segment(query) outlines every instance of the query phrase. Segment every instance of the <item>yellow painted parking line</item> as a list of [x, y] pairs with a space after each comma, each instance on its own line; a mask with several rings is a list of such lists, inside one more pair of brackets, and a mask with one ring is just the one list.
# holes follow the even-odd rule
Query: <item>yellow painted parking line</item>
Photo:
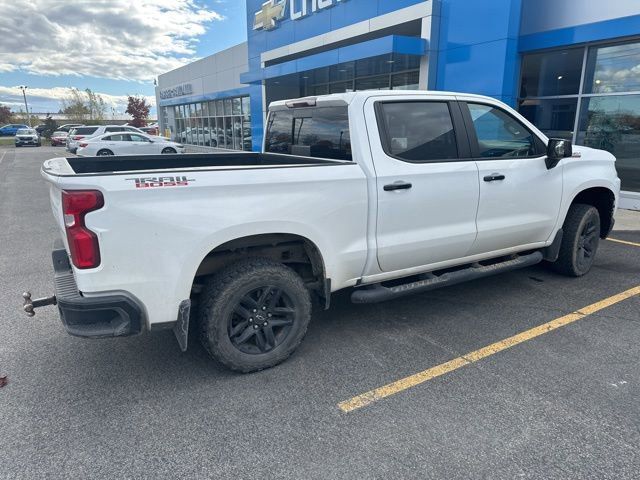
[[384, 398], [388, 397], [465, 366], [532, 339], [553, 331], [634, 296], [640, 294], [640, 286], [638, 286], [590, 305], [576, 311], [482, 348], [471, 352], [442, 364], [404, 378], [349, 399], [338, 404], [339, 409], [346, 413], [362, 408]]
[[607, 240], [618, 243], [633, 246], [640, 247], [640, 243], [636, 243], [628, 241], [621, 240], [612, 238], [608, 238]]

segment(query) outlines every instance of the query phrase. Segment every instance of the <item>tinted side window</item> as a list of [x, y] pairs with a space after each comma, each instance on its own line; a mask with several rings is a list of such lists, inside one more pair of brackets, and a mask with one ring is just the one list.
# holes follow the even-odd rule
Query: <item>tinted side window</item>
[[98, 128], [99, 127], [79, 127], [75, 129], [74, 133], [78, 135], [90, 135], [96, 132]]
[[536, 137], [519, 121], [500, 109], [487, 105], [469, 103], [468, 105], [478, 141], [479, 151], [479, 158], [506, 158], [536, 156], [544, 154], [544, 148], [541, 141]]
[[106, 127], [105, 130], [105, 132], [117, 132], [124, 131], [124, 129], [120, 127]]
[[320, 107], [316, 108], [302, 108], [270, 112], [265, 144], [265, 152], [289, 154], [320, 158], [326, 158], [344, 160], [352, 160], [349, 125], [347, 107]]
[[148, 139], [140, 135], [132, 134], [129, 136], [131, 137], [131, 141], [138, 142], [147, 142], [148, 140]]
[[131, 141], [130, 136], [127, 134], [117, 134], [115, 135], [111, 135], [110, 137], [111, 141]]
[[418, 162], [423, 161], [458, 159], [458, 152], [455, 133], [449, 107], [446, 102], [393, 102], [380, 104], [380, 113], [384, 127], [383, 131], [386, 154], [405, 160]]

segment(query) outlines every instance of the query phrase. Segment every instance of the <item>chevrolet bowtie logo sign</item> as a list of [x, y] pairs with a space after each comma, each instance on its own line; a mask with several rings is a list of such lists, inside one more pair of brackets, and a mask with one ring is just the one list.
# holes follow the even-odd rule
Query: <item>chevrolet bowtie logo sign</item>
[[254, 30], [258, 30], [262, 29], [267, 30], [271, 30], [277, 27], [277, 22], [283, 19], [285, 15], [286, 5], [286, 0], [281, 0], [277, 2], [276, 0], [269, 0], [263, 4], [261, 10], [255, 13]]
[[312, 13], [331, 7], [347, 0], [269, 0], [264, 3], [259, 11], [255, 13], [254, 30], [272, 30], [277, 28], [279, 22], [285, 18], [287, 7], [289, 5], [290, 16], [291, 20], [299, 20], [307, 16]]

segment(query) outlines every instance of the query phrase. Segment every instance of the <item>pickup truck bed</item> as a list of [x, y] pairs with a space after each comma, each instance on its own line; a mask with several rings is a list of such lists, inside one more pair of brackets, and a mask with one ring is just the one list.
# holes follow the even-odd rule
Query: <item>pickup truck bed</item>
[[222, 167], [231, 168], [257, 167], [300, 166], [318, 166], [345, 163], [341, 161], [297, 156], [252, 152], [232, 153], [197, 154], [175, 155], [82, 157], [65, 158], [72, 170], [67, 173], [71, 175], [98, 174], [143, 171], [166, 170], [178, 169], [182, 170], [194, 168], [201, 169]]

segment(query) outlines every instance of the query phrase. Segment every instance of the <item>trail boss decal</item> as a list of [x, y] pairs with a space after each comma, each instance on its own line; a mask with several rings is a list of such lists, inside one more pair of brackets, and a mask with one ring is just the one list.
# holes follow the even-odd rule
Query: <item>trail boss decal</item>
[[131, 178], [125, 180], [135, 182], [135, 188], [147, 188], [170, 187], [177, 187], [188, 186], [190, 182], [194, 182], [194, 179], [189, 179], [185, 176], [169, 176], [165, 177], [153, 177]]

